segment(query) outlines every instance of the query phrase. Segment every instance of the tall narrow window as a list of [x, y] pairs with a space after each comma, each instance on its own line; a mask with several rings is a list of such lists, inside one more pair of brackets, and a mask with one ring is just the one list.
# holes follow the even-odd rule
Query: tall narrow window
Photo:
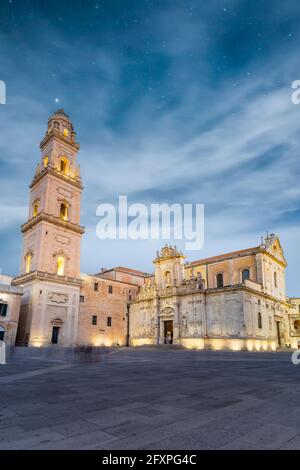
[[262, 329], [262, 317], [260, 312], [258, 312], [258, 328], [261, 329]]
[[95, 282], [94, 285], [94, 291], [97, 292], [99, 291], [99, 283]]
[[97, 325], [97, 317], [98, 316], [94, 315], [92, 317], [92, 325]]
[[63, 256], [59, 256], [57, 259], [57, 275], [63, 276], [64, 275], [65, 263], [65, 258]]
[[67, 170], [67, 163], [66, 159], [62, 158], [60, 161], [60, 171], [64, 174], [66, 174]]
[[242, 272], [242, 281], [244, 284], [245, 280], [246, 280], [250, 278], [250, 270], [248, 269], [244, 269]]
[[217, 283], [217, 287], [220, 288], [224, 286], [223, 275], [224, 274], [220, 273], [218, 275], [217, 273], [216, 279]]
[[0, 316], [5, 317], [7, 314], [7, 307], [8, 307], [7, 303], [0, 303]]
[[113, 286], [111, 285], [109, 285], [108, 289], [108, 293], [111, 294], [113, 293]]
[[110, 327], [112, 326], [112, 317], [107, 317], [107, 326]]
[[61, 203], [60, 208], [60, 219], [66, 221], [68, 220], [68, 207], [66, 203]]
[[30, 273], [31, 269], [32, 261], [32, 255], [33, 254], [29, 253], [26, 255], [25, 262], [25, 272], [26, 274]]
[[43, 162], [44, 167], [45, 169], [48, 165], [49, 161], [49, 157], [46, 155], [45, 157], [44, 155]]
[[34, 201], [33, 208], [33, 217], [36, 217], [38, 214], [39, 207], [39, 203], [37, 200], [35, 203]]
[[274, 272], [274, 285], [276, 289], [278, 287], [278, 283], [277, 272]]
[[0, 325], [0, 341], [4, 341], [4, 337], [5, 333], [4, 327], [3, 329]]

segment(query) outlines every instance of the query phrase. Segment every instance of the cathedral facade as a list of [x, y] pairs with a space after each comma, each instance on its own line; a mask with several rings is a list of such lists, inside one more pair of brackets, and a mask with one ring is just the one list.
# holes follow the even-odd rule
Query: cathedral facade
[[197, 261], [186, 262], [184, 255], [173, 246], [165, 246], [154, 258], [154, 274], [149, 274], [129, 268], [118, 267], [91, 275], [80, 273], [80, 244], [84, 229], [80, 224], [80, 202], [83, 188], [77, 158], [79, 148], [72, 122], [62, 109], [49, 117], [46, 133], [40, 145], [41, 156], [31, 183], [28, 219], [22, 227], [23, 243], [19, 276], [5, 283], [0, 279], [0, 338], [12, 345], [33, 346], [77, 346], [84, 345], [103, 346], [157, 344], [170, 343], [192, 348], [271, 350], [286, 346], [297, 347], [300, 339], [300, 300], [286, 297], [285, 270], [287, 265], [279, 239], [274, 235], [267, 236], [258, 246]]

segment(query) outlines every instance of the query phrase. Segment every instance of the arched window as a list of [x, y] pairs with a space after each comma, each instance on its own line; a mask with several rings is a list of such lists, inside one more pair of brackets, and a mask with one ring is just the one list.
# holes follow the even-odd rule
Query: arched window
[[61, 203], [60, 208], [60, 219], [66, 221], [68, 220], [68, 206], [65, 202]]
[[57, 261], [57, 271], [56, 269], [57, 275], [63, 276], [64, 275], [65, 263], [65, 258], [62, 256], [58, 256]]
[[217, 283], [217, 287], [220, 288], [224, 286], [223, 275], [224, 274], [220, 273], [218, 275], [217, 273], [216, 279]]
[[48, 165], [49, 161], [49, 157], [46, 155], [45, 157], [44, 155], [43, 162], [44, 167], [45, 169]]
[[278, 287], [278, 283], [277, 272], [274, 272], [274, 287], [277, 288]]
[[261, 329], [262, 329], [262, 316], [260, 312], [258, 312], [258, 328]]
[[250, 277], [250, 270], [248, 269], [244, 269], [242, 272], [242, 282], [244, 283], [246, 279], [249, 279]]
[[31, 272], [32, 258], [32, 254], [30, 253], [28, 253], [25, 258], [25, 273], [27, 274]]
[[63, 157], [63, 158], [60, 159], [60, 171], [64, 174], [68, 173], [67, 172], [68, 167], [68, 163], [67, 159]]
[[38, 215], [39, 205], [39, 201], [35, 201], [33, 204], [33, 217], [36, 217]]

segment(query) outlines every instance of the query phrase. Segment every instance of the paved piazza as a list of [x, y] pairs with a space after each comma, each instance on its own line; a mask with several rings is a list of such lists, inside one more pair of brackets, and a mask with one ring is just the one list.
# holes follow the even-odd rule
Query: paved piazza
[[83, 355], [79, 360], [59, 354], [47, 356], [40, 350], [33, 351], [31, 358], [26, 350], [26, 359], [19, 350], [10, 360], [8, 365], [0, 366], [1, 403], [0, 408], [0, 449], [300, 449], [300, 366], [291, 365], [291, 353], [257, 353], [197, 351], [165, 348], [161, 349], [153, 348], [123, 349], [115, 351], [102, 350], [99, 356], [91, 357]]

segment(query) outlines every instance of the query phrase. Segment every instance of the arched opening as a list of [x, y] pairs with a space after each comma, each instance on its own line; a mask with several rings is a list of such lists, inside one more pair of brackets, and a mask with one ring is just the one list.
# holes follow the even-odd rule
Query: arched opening
[[25, 257], [25, 272], [26, 274], [30, 273], [32, 264], [32, 253], [28, 253]]
[[69, 132], [67, 128], [64, 128], [63, 130], [63, 134], [66, 138], [67, 137], [69, 136]]
[[43, 162], [44, 167], [45, 169], [48, 165], [49, 161], [49, 157], [46, 155], [45, 157], [44, 155]]
[[245, 281], [245, 280], [250, 279], [250, 270], [248, 269], [244, 269], [242, 272], [242, 283], [246, 282]]
[[63, 157], [63, 158], [60, 159], [60, 170], [63, 174], [67, 174], [68, 168], [68, 163], [67, 159]]
[[65, 202], [61, 203], [60, 208], [60, 219], [66, 221], [68, 220], [68, 206]]
[[261, 329], [262, 329], [262, 316], [260, 312], [258, 312], [258, 328]]
[[35, 201], [33, 204], [33, 217], [36, 217], [38, 215], [39, 205], [39, 201]]
[[65, 265], [65, 258], [62, 256], [58, 256], [57, 259], [57, 270], [56, 268], [57, 275], [62, 276], [64, 275]]
[[217, 286], [218, 288], [222, 288], [224, 285], [223, 275], [224, 274], [220, 273], [218, 274], [217, 274], [216, 278]]
[[0, 326], [0, 341], [4, 341], [4, 338], [5, 332], [4, 328]]

